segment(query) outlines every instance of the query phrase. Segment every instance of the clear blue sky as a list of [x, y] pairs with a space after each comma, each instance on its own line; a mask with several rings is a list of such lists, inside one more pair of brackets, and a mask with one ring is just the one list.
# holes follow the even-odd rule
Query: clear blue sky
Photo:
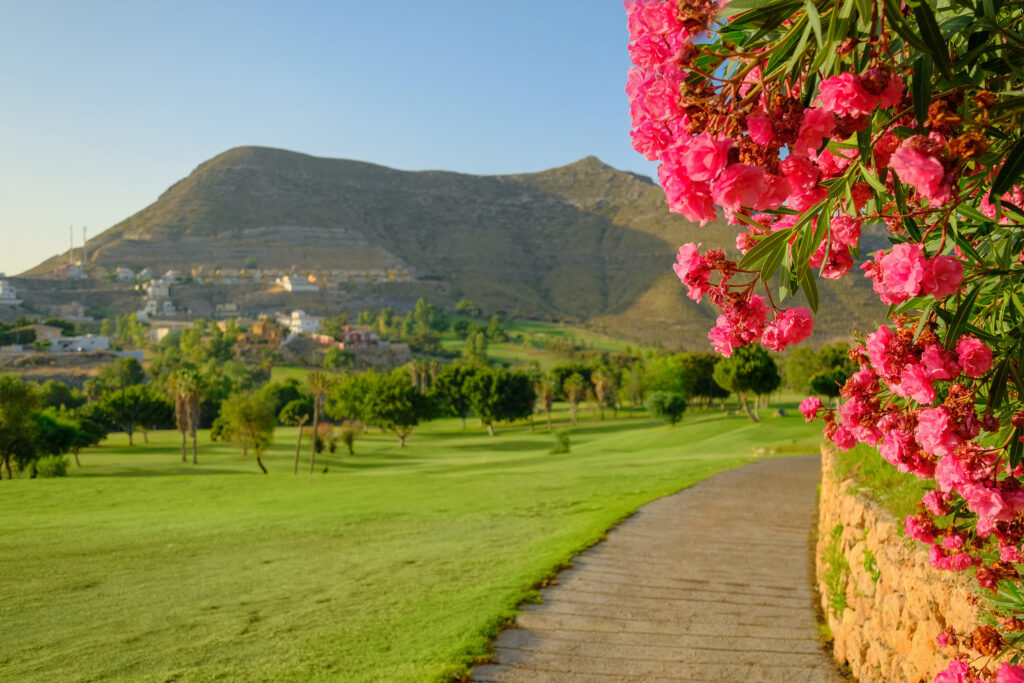
[[0, 272], [17, 273], [68, 247], [68, 225], [76, 225], [76, 245], [84, 224], [93, 236], [150, 203], [202, 161], [239, 144], [273, 146], [323, 156], [358, 159], [404, 169], [441, 169], [484, 174], [532, 171], [562, 165], [593, 153], [613, 166], [652, 175], [654, 169], [630, 148], [628, 108], [623, 90], [628, 66], [626, 19], [619, 0], [466, 0], [201, 1], [0, 0]]

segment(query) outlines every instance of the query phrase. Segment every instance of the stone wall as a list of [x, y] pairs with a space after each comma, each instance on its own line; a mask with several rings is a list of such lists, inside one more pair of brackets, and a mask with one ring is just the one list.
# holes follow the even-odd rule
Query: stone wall
[[823, 448], [823, 470], [819, 514], [819, 535], [816, 551], [817, 580], [823, 609], [834, 637], [834, 658], [849, 665], [854, 676], [861, 682], [877, 681], [917, 683], [931, 680], [946, 667], [953, 652], [939, 650], [934, 639], [949, 625], [960, 633], [972, 631], [979, 623], [978, 602], [970, 573], [953, 573], [930, 568], [926, 547], [902, 535], [901, 524], [876, 505], [854, 494], [852, 480], [838, 481], [835, 472], [835, 453], [831, 444]]

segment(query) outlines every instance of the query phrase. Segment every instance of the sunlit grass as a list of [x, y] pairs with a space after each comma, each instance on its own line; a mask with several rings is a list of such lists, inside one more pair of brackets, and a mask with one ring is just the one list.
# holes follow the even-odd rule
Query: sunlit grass
[[[268, 477], [228, 445], [211, 443], [202, 433], [198, 466], [180, 463], [177, 433], [151, 433], [151, 444], [128, 448], [123, 434], [81, 454], [82, 466], [64, 480], [16, 480], [0, 484], [0, 510], [5, 524], [0, 550], [0, 679], [38, 681], [112, 679], [151, 680], [273, 680], [430, 681], [461, 673], [485, 649], [500, 623], [542, 578], [643, 503], [750, 460], [756, 452], [812, 453], [817, 449], [818, 431], [798, 417], [768, 418], [756, 426], [740, 416], [695, 411], [674, 429], [644, 418], [588, 420], [571, 430], [571, 453], [549, 455], [554, 438], [542, 425], [505, 427], [493, 438], [474, 424], [464, 433], [454, 419], [418, 427], [403, 450], [393, 436], [372, 432], [356, 441], [356, 455], [324, 454], [311, 477], [305, 447], [298, 477], [291, 475], [296, 431], [282, 428], [266, 461]], [[559, 409], [559, 427], [566, 428], [564, 407]]]

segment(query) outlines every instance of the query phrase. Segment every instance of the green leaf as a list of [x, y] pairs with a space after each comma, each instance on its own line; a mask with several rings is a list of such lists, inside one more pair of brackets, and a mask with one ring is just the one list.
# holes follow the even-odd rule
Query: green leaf
[[793, 228], [788, 228], [771, 234], [757, 242], [743, 257], [738, 265], [739, 269], [750, 270], [755, 269], [777, 250], [784, 250], [792, 234]]
[[916, 343], [920, 335], [924, 330], [926, 326], [924, 323], [927, 319], [935, 303], [933, 296], [922, 309], [920, 315], [916, 316], [920, 322], [915, 331], [912, 342]]
[[885, 0], [885, 15], [889, 24], [900, 36], [909, 45], [921, 51], [926, 52], [930, 51], [927, 45], [916, 35], [910, 30], [904, 21], [900, 7], [899, 0]]
[[952, 65], [946, 43], [928, 0], [921, 0], [920, 4], [913, 9], [923, 41], [927, 46], [927, 50], [935, 59], [940, 70], [947, 80], [953, 80]]
[[1006, 395], [1007, 381], [1010, 369], [1011, 359], [1008, 355], [997, 367], [991, 383], [988, 399], [988, 407], [990, 411], [994, 411], [998, 409]]
[[930, 55], [922, 54], [915, 62], [912, 80], [912, 90], [915, 113], [919, 126], [923, 127], [928, 116], [928, 111], [931, 100], [931, 90], [933, 71], [933, 61]]
[[815, 277], [811, 268], [805, 268], [801, 273], [799, 279], [800, 285], [804, 292], [811, 310], [816, 313], [818, 311], [819, 299], [818, 290]]
[[814, 32], [818, 48], [821, 49], [823, 45], [823, 37], [819, 14], [814, 4], [811, 0], [805, 0], [804, 4], [807, 18], [810, 26]]
[[[1002, 167], [993, 184], [990, 197], [999, 197], [1011, 188], [1024, 171], [1024, 136], [1016, 142], [1007, 155]], [[991, 198], [990, 201], [998, 201]]]
[[966, 296], [962, 300], [952, 320], [947, 326], [946, 332], [945, 347], [948, 349], [952, 349], [962, 334], [966, 326], [971, 313], [973, 305], [981, 289], [981, 284], [976, 284]]

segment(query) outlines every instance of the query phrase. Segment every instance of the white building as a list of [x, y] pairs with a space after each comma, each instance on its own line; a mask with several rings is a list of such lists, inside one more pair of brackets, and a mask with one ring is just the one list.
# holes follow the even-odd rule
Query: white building
[[18, 298], [16, 289], [6, 280], [0, 278], [0, 305], [18, 305], [23, 302]]
[[300, 278], [293, 278], [287, 275], [279, 278], [276, 283], [287, 291], [294, 292], [307, 291], [311, 292], [320, 290], [318, 286]]
[[116, 280], [120, 282], [130, 282], [135, 280], [136, 275], [130, 268], [118, 267], [115, 274]]
[[160, 299], [169, 298], [170, 294], [170, 285], [171, 283], [163, 279], [155, 279], [146, 283], [145, 288], [148, 299]]
[[59, 337], [51, 341], [51, 351], [59, 353], [76, 352], [88, 352], [105, 350], [109, 350], [110, 346], [110, 342], [109, 337], [88, 335], [89, 336], [67, 337]]
[[173, 316], [177, 313], [176, 308], [170, 299], [160, 299], [150, 298], [146, 300], [142, 313], [148, 316]]
[[299, 310], [291, 311], [291, 315], [277, 314], [276, 319], [279, 325], [288, 328], [291, 333], [298, 334], [308, 333], [312, 334], [318, 331], [321, 320], [320, 318], [309, 316], [305, 311]]
[[167, 271], [164, 275], [164, 279], [170, 283], [173, 284], [181, 281], [183, 278], [181, 271], [173, 269]]

